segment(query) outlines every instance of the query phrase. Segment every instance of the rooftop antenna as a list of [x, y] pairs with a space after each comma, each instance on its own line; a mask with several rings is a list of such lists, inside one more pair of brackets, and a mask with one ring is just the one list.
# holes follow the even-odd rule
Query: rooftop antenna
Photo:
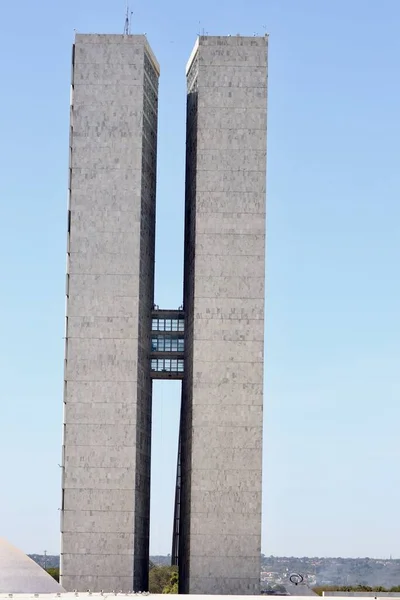
[[131, 33], [131, 21], [132, 19], [133, 11], [129, 11], [129, 0], [127, 0], [126, 7], [126, 15], [124, 29], [124, 35], [130, 35]]
[[208, 30], [207, 32], [203, 26], [202, 28], [201, 21], [199, 21], [199, 31], [198, 36], [204, 36], [208, 35]]

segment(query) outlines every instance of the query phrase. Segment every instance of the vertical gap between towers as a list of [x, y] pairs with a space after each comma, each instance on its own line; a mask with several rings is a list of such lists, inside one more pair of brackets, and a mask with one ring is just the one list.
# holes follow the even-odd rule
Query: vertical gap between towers
[[[154, 380], [153, 385], [152, 431], [151, 474], [150, 529], [150, 557], [167, 556], [171, 554], [174, 513], [176, 479], [181, 397], [181, 381], [174, 381]], [[157, 558], [153, 561], [157, 563]]]
[[[161, 77], [159, 84], [157, 152], [156, 250], [155, 263], [155, 304], [162, 309], [177, 309], [183, 304], [184, 209], [186, 121], [186, 82], [181, 70], [181, 65], [173, 63], [168, 66], [169, 75], [168, 80]], [[171, 554], [174, 517], [175, 494], [180, 416], [181, 392], [181, 381], [173, 380], [153, 380], [151, 482], [150, 517], [150, 555], [161, 554], [166, 555]]]

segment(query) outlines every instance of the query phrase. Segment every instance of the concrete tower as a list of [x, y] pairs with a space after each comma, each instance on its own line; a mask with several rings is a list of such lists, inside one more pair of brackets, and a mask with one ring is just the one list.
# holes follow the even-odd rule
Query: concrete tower
[[267, 37], [207, 37], [199, 37], [187, 67], [187, 142], [184, 306], [186, 323], [185, 370], [181, 435], [181, 469], [180, 586], [183, 593], [210, 594], [254, 594], [259, 592], [261, 535], [262, 437], [264, 312], [266, 155], [267, 79]]
[[66, 590], [147, 590], [149, 520], [151, 416], [151, 380], [149, 362], [154, 276], [157, 105], [159, 67], [144, 36], [94, 35], [77, 35], [74, 46], [71, 100], [70, 163], [65, 371], [62, 522], [61, 581]]
[[66, 590], [147, 590], [148, 580], [152, 379], [183, 379], [174, 533], [173, 558], [179, 565], [181, 593], [254, 594], [259, 591], [260, 566], [264, 301], [267, 71], [267, 37], [199, 37], [188, 65], [184, 305], [177, 310], [154, 306], [154, 273], [157, 113], [159, 66], [144, 36], [77, 35], [74, 47], [71, 104], [70, 165], [64, 410], [61, 583]]

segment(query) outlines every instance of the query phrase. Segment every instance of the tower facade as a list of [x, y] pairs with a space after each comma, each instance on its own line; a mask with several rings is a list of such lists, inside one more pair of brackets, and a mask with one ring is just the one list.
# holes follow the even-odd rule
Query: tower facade
[[186, 322], [186, 355], [181, 436], [181, 476], [180, 585], [183, 593], [253, 594], [259, 592], [261, 541], [262, 441], [264, 314], [267, 78], [267, 38], [238, 37], [199, 37], [187, 67], [187, 135], [184, 305]]
[[70, 161], [63, 452], [61, 582], [68, 591], [148, 590], [152, 379], [182, 379], [182, 401], [172, 558], [178, 562], [181, 593], [214, 594], [256, 594], [259, 590], [261, 541], [261, 488], [264, 311], [267, 72], [267, 37], [199, 37], [187, 66], [187, 139], [183, 305], [176, 311], [154, 305], [154, 275], [157, 115], [159, 67], [144, 35], [77, 35], [74, 46], [71, 103]]
[[151, 414], [151, 381], [149, 361], [154, 280], [156, 154], [158, 81], [159, 67], [144, 36], [77, 35], [74, 46], [71, 98], [70, 163], [65, 370], [61, 574], [61, 584], [68, 590], [146, 590], [148, 578]]

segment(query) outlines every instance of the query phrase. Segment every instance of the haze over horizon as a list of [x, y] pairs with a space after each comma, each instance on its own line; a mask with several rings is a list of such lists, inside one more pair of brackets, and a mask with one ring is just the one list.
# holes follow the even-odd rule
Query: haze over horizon
[[[270, 34], [267, 209], [267, 263], [263, 554], [277, 556], [400, 557], [400, 542], [395, 526], [399, 501], [399, 423], [400, 285], [395, 273], [400, 256], [399, 104], [400, 6], [395, 0], [322, 3], [318, 0], [205, 1], [189, 7], [180, 0], [167, 4], [155, 0], [151, 3], [135, 3], [132, 32], [145, 31], [161, 65], [156, 270], [156, 303], [161, 307], [178, 307], [182, 302], [183, 222], [185, 158], [185, 66], [198, 33], [204, 28], [210, 34]], [[5, 2], [0, 37], [3, 92], [0, 100], [3, 219], [0, 240], [4, 291], [0, 299], [0, 356], [2, 364], [0, 423], [0, 465], [3, 491], [0, 501], [0, 534], [27, 553], [59, 554], [60, 464], [61, 460], [69, 103], [72, 32], [123, 33], [126, 1], [111, 4], [103, 0], [58, 4], [45, 0], [40, 4]], [[156, 382], [154, 389], [153, 461], [151, 554], [170, 554], [180, 394], [177, 382]]]

